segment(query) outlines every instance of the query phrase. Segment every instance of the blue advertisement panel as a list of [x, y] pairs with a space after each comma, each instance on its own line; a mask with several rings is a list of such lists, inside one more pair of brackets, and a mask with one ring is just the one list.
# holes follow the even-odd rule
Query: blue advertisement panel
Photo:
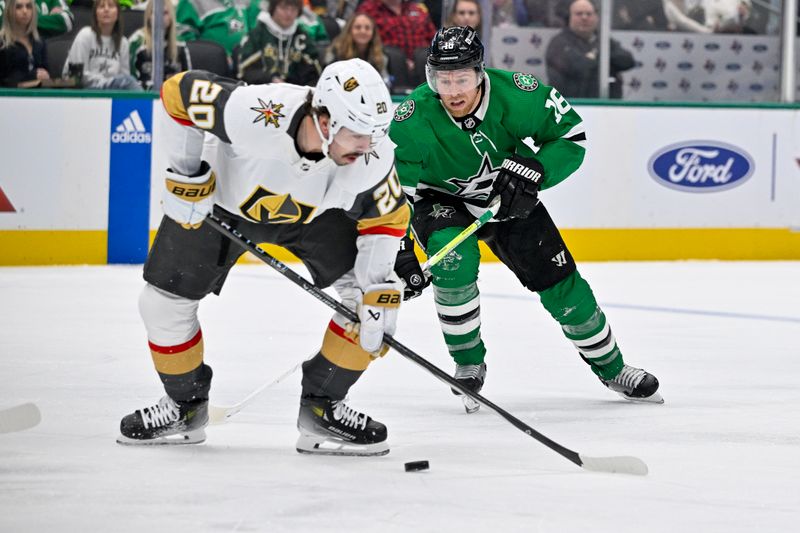
[[110, 135], [109, 207], [108, 220], [108, 263], [142, 263], [146, 259], [148, 247], [151, 157], [152, 125], [152, 111], [153, 101], [149, 99], [115, 99], [112, 104]]

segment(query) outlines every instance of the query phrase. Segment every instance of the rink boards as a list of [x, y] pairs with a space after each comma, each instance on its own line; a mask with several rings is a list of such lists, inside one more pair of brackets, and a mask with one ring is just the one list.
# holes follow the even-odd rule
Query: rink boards
[[[541, 195], [577, 260], [715, 259], [800, 259], [800, 110], [784, 106], [693, 106], [579, 103], [576, 107], [585, 120], [589, 143], [585, 164], [573, 177]], [[60, 92], [42, 92], [20, 97], [0, 93], [0, 143], [3, 169], [0, 175], [0, 265], [142, 263], [161, 215], [160, 200], [166, 156], [159, 149], [159, 101], [145, 95], [78, 93], [81, 97], [64, 98]], [[290, 259], [287, 251], [270, 248], [280, 259]], [[484, 248], [484, 260], [497, 260]]]

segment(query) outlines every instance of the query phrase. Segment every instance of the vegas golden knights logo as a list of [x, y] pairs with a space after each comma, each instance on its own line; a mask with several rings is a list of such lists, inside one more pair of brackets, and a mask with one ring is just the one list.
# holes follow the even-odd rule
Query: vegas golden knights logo
[[241, 213], [248, 219], [257, 223], [282, 224], [307, 223], [317, 207], [295, 201], [289, 193], [280, 195], [259, 186], [240, 207]]
[[344, 82], [343, 87], [346, 92], [350, 92], [356, 89], [359, 85], [358, 81], [353, 77], [350, 78]]

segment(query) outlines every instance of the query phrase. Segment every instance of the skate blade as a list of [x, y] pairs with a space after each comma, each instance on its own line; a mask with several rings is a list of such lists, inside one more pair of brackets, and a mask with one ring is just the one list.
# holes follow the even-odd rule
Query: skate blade
[[119, 444], [129, 446], [160, 446], [198, 444], [206, 441], [206, 435], [204, 429], [199, 429], [190, 432], [160, 437], [153, 439], [133, 439], [120, 434], [116, 441]]
[[470, 397], [463, 394], [461, 397], [465, 410], [467, 414], [471, 414], [477, 412], [480, 408], [480, 403], [476, 401]]
[[296, 444], [296, 450], [300, 453], [318, 455], [355, 456], [381, 456], [389, 453], [388, 442], [384, 442], [365, 445], [353, 444], [336, 439], [332, 439], [318, 436], [301, 434]]
[[638, 403], [648, 403], [663, 404], [664, 400], [660, 393], [656, 391], [651, 396], [642, 398], [637, 398], [628, 396], [621, 392], [617, 392], [617, 394], [626, 400], [631, 402]]

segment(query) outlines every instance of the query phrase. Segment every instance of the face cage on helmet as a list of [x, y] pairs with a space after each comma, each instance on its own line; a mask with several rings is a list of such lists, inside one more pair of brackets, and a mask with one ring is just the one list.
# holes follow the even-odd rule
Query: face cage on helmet
[[471, 68], [476, 74], [476, 81], [474, 85], [470, 87], [460, 87], [449, 90], [439, 87], [437, 79], [437, 73], [454, 73], [463, 70], [471, 70], [467, 67], [458, 69], [445, 69], [427, 64], [426, 67], [426, 78], [428, 86], [437, 94], [457, 94], [474, 89], [480, 86], [485, 76], [485, 70], [483, 64], [478, 65]]

